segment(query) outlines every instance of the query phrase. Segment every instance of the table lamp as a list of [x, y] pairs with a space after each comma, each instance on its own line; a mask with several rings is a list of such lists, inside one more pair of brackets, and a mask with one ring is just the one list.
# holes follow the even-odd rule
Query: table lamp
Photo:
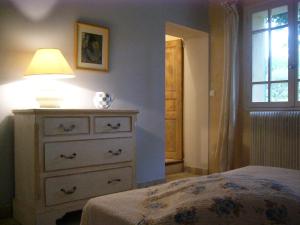
[[[60, 50], [56, 49], [38, 49], [35, 53], [24, 75], [24, 77], [47, 79], [71, 78], [75, 77], [73, 72], [71, 68], [66, 60]], [[59, 108], [59, 104], [61, 100], [60, 96], [55, 95], [53, 90], [49, 91], [43, 94], [36, 97], [36, 99], [40, 106], [40, 108]]]

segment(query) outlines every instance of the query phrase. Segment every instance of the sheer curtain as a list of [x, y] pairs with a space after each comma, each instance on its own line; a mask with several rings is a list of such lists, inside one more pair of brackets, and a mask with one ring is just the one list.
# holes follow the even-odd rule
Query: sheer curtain
[[239, 31], [239, 16], [237, 8], [237, 1], [225, 1], [221, 3], [225, 11], [224, 26], [224, 72], [223, 89], [220, 115], [219, 122], [219, 129], [217, 146], [215, 152], [220, 171], [226, 171], [232, 169], [234, 153], [235, 140], [237, 125], [238, 101], [239, 88], [238, 65], [239, 64], [238, 59]]

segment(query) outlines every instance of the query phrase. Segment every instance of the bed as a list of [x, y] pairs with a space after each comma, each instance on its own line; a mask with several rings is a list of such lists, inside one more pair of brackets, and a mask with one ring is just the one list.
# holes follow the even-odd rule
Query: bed
[[196, 177], [186, 178], [148, 188], [140, 189], [94, 198], [89, 201], [84, 208], [81, 221], [81, 225], [175, 225], [179, 224], [186, 225], [280, 225], [284, 224], [291, 225], [300, 225], [300, 171], [280, 168], [256, 166], [249, 166], [239, 169], [233, 170], [228, 172]]

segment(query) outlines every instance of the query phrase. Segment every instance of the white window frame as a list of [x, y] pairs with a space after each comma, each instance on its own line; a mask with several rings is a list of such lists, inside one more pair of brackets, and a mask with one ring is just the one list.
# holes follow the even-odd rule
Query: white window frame
[[[251, 110], [300, 110], [300, 102], [297, 98], [298, 82], [298, 76], [298, 39], [297, 41], [298, 24], [300, 24], [297, 20], [298, 3], [300, 0], [265, 0], [257, 3], [251, 3], [249, 4], [245, 3], [243, 10], [244, 17], [243, 18], [244, 23], [243, 40], [243, 56], [244, 92], [244, 102], [246, 102], [246, 109]], [[289, 97], [288, 102], [252, 102], [252, 32], [252, 14], [261, 11], [268, 10], [268, 14], [270, 14], [270, 9], [278, 7], [284, 5], [288, 5], [288, 18], [289, 40], [289, 56], [288, 63], [289, 67], [288, 74], [288, 81]], [[268, 80], [268, 84], [275, 83], [270, 81], [270, 72], [271, 74], [270, 67], [268, 73], [269, 78]], [[273, 30], [270, 26], [269, 28], [265, 29], [266, 31]], [[269, 62], [271, 56], [269, 54]], [[270, 91], [268, 98], [270, 98]], [[268, 89], [270, 90], [270, 84]]]

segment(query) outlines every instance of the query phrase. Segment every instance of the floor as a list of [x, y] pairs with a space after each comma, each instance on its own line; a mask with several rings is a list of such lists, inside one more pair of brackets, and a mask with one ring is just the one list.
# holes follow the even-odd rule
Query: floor
[[167, 182], [180, 179], [189, 177], [200, 176], [195, 174], [184, 172], [180, 172], [182, 173], [169, 174], [169, 176], [168, 174], [166, 178]]
[[19, 223], [18, 223], [12, 219], [0, 219], [0, 225], [19, 225]]
[[180, 162], [184, 162], [182, 160], [170, 159], [165, 159], [165, 164], [170, 164]]
[[[81, 211], [76, 211], [78, 212], [73, 212], [68, 214], [63, 218], [57, 221], [57, 225], [79, 225], [80, 223], [80, 219]], [[197, 176], [197, 175], [189, 173], [183, 172], [182, 173], [178, 173], [167, 175], [166, 179], [167, 181], [171, 181], [183, 178]], [[0, 219], [0, 225], [22, 225], [12, 219]]]
[[[76, 211], [78, 212], [73, 212], [68, 214], [63, 218], [57, 221], [57, 225], [79, 225], [80, 223], [80, 221], [81, 211]], [[0, 225], [21, 225], [13, 219], [7, 219], [1, 220], [0, 218]]]

